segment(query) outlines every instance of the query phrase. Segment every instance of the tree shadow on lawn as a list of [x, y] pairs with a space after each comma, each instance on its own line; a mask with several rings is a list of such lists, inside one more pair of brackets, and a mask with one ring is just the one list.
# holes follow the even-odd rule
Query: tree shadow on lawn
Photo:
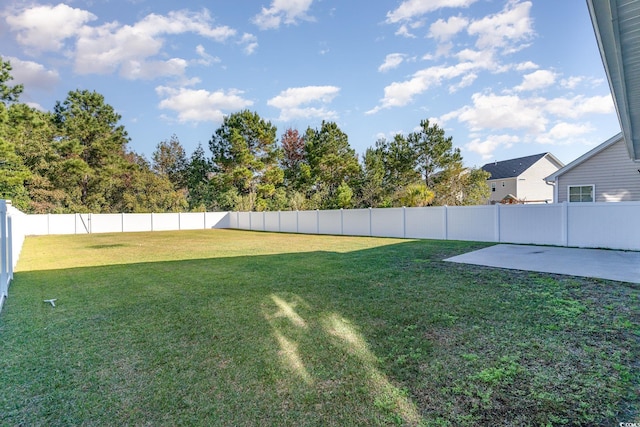
[[[329, 425], [483, 425], [596, 424], [637, 419], [638, 413], [639, 287], [622, 283], [458, 265], [440, 261], [470, 248], [468, 243], [415, 241], [344, 253], [319, 252], [168, 261], [17, 273], [0, 320], [5, 366], [0, 386], [3, 390], [1, 422], [11, 424], [106, 424]], [[41, 301], [57, 297], [56, 308]]]

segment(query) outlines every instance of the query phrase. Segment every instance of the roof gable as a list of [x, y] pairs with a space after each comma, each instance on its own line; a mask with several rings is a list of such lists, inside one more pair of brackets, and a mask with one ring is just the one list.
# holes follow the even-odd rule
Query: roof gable
[[620, 133], [602, 143], [576, 159], [560, 169], [553, 174], [545, 178], [545, 181], [551, 182], [556, 180], [560, 176], [595, 156], [607, 148], [614, 144], [623, 141], [624, 143], [624, 138], [622, 133]]
[[543, 153], [534, 155], [502, 161], [485, 164], [481, 169], [491, 174], [490, 180], [497, 179], [514, 178], [519, 176], [542, 158], [551, 153]]

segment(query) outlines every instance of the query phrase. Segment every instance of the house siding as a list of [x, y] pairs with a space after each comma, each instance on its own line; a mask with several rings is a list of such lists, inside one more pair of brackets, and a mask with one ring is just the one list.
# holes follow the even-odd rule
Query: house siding
[[536, 202], [541, 203], [553, 201], [553, 186], [546, 184], [544, 177], [552, 174], [560, 169], [560, 165], [545, 156], [535, 163], [518, 177], [517, 184], [517, 194], [514, 194], [520, 199], [529, 202]]
[[558, 177], [556, 182], [558, 197], [557, 203], [567, 201], [568, 186], [587, 185], [595, 185], [595, 202], [640, 201], [640, 163], [634, 162], [630, 159], [624, 139], [620, 139], [596, 155]]
[[[517, 197], [517, 182], [516, 178], [504, 178], [493, 180], [489, 179], [487, 182], [490, 189], [490, 193], [489, 202], [499, 202], [505, 197], [510, 194], [511, 194]], [[496, 184], [496, 192], [491, 191], [491, 186], [492, 182]], [[504, 182], [506, 186], [502, 187], [502, 182]]]

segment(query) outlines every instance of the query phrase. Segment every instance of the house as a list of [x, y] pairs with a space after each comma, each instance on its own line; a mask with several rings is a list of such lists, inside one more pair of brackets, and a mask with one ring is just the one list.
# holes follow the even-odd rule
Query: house
[[549, 152], [534, 155], [486, 164], [481, 168], [492, 175], [487, 181], [491, 191], [488, 203], [496, 203], [515, 200], [533, 203], [544, 203], [553, 201], [553, 187], [545, 182], [544, 178], [562, 168], [564, 164]]
[[591, 18], [597, 42], [613, 98], [629, 158], [640, 163], [640, 95], [640, 47], [637, 30], [640, 26], [640, 3], [633, 0], [587, 0], [587, 4]]
[[559, 170], [544, 179], [554, 186], [554, 203], [560, 203], [565, 201], [574, 202], [606, 202], [629, 201], [640, 201], [640, 163], [630, 160], [624, 136], [620, 133], [601, 144]]

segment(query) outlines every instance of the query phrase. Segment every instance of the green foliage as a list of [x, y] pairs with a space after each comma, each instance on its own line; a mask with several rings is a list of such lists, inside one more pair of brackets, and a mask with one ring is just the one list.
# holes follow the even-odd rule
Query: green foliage
[[0, 56], [0, 100], [4, 104], [18, 101], [19, 97], [23, 90], [23, 86], [21, 85], [10, 86], [8, 83], [13, 80], [13, 76], [11, 74], [12, 67], [9, 61], [4, 61]]
[[434, 198], [434, 193], [423, 183], [413, 183], [404, 188], [398, 196], [398, 199], [403, 206], [412, 207], [422, 207], [430, 205]]
[[[361, 168], [355, 151], [350, 147], [347, 135], [333, 122], [327, 122], [323, 121], [320, 129], [308, 128], [305, 135], [305, 143], [306, 157], [313, 180], [310, 191], [322, 196], [321, 208], [335, 208], [347, 202], [347, 191], [343, 184], [349, 187], [356, 184], [361, 174]], [[341, 195], [338, 194], [338, 190], [342, 185]]]
[[172, 183], [175, 190], [178, 190], [187, 188], [187, 170], [188, 164], [185, 151], [176, 135], [172, 135], [168, 141], [163, 141], [159, 143], [152, 155], [152, 170], [156, 173], [167, 178]]
[[423, 180], [428, 187], [432, 188], [434, 184], [435, 173], [445, 170], [454, 165], [463, 163], [459, 148], [453, 148], [452, 137], [445, 137], [444, 130], [436, 124], [430, 124], [429, 120], [423, 120], [420, 124], [420, 130], [409, 134], [407, 138], [408, 142], [415, 152], [417, 163], [417, 169], [421, 172]]
[[72, 90], [63, 101], [56, 102], [53, 112], [41, 112], [17, 101], [23, 87], [9, 85], [11, 65], [0, 59], [0, 197], [12, 199], [15, 206], [27, 212], [42, 213], [87, 212], [127, 212], [191, 210], [286, 210], [439, 205], [463, 205], [484, 203], [488, 195], [485, 172], [464, 168], [459, 150], [453, 148], [451, 137], [446, 137], [442, 129], [426, 120], [421, 122], [420, 130], [405, 136], [398, 134], [390, 141], [382, 139], [366, 151], [361, 164], [346, 135], [334, 122], [323, 121], [319, 129], [308, 128], [304, 134], [290, 128], [283, 133], [278, 147], [276, 139], [276, 127], [253, 112], [246, 110], [227, 115], [209, 142], [210, 159], [199, 145], [189, 158], [176, 134], [158, 144], [150, 162], [127, 148], [129, 138], [117, 111], [105, 101], [104, 96], [94, 91]]
[[[263, 119], [256, 113], [245, 110], [225, 117], [222, 124], [215, 132], [209, 144], [212, 154], [213, 173], [214, 177], [211, 181], [212, 190], [216, 195], [227, 194], [233, 190], [242, 198], [242, 205], [253, 210], [258, 206], [262, 209], [270, 204], [269, 200], [275, 193], [275, 188], [283, 183], [284, 173], [278, 169], [278, 161], [281, 154], [276, 144], [276, 127]], [[229, 205], [230, 199], [226, 196], [222, 201], [218, 196], [214, 196], [216, 207], [222, 209], [226, 207], [237, 208]]]

